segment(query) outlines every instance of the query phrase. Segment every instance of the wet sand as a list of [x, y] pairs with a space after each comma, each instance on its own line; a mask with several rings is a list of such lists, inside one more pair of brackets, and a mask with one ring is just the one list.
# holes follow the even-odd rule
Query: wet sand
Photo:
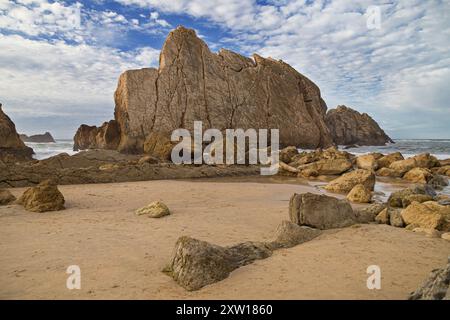
[[[331, 230], [311, 241], [293, 248], [276, 251], [272, 257], [234, 271], [229, 278], [195, 292], [187, 292], [161, 271], [168, 261], [177, 238], [183, 234], [221, 245], [229, 245], [248, 240], [261, 241], [270, 240], [277, 225], [288, 218], [288, 200], [294, 192], [321, 192], [320, 188], [303, 184], [229, 181], [223, 182], [209, 180], [185, 181], [170, 180], [108, 184], [59, 186], [66, 199], [67, 209], [61, 212], [31, 213], [16, 205], [0, 207], [0, 299], [38, 298], [55, 299], [322, 299], [403, 299], [422, 282], [431, 270], [444, 265], [450, 252], [450, 242], [439, 238], [430, 238], [401, 229], [383, 225], [364, 225], [338, 230]], [[152, 219], [134, 214], [134, 210], [155, 200], [163, 200], [172, 211], [173, 215], [160, 219]], [[367, 266], [380, 265], [382, 276], [382, 290], [368, 290], [366, 286]], [[81, 269], [81, 290], [67, 290], [66, 285], [66, 267], [77, 264]], [[10, 189], [17, 197], [25, 189]]]

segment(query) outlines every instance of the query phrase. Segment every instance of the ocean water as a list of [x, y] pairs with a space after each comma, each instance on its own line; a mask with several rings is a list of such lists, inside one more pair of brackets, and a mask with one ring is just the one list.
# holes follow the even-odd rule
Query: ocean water
[[392, 143], [382, 146], [365, 146], [346, 149], [341, 145], [338, 149], [344, 150], [356, 155], [369, 153], [372, 152], [379, 152], [384, 154], [396, 152], [401, 152], [405, 158], [413, 156], [422, 153], [429, 153], [435, 156], [439, 159], [446, 159], [450, 158], [450, 139], [399, 139]]
[[45, 159], [58, 154], [63, 153], [67, 153], [70, 155], [77, 153], [73, 149], [73, 140], [69, 139], [55, 139], [56, 143], [36, 143], [26, 142], [25, 144], [33, 149], [35, 153], [33, 156], [34, 159], [40, 160]]
[[[341, 149], [357, 155], [373, 152], [379, 152], [385, 154], [395, 152], [401, 152], [405, 158], [418, 154], [427, 152], [434, 155], [439, 159], [445, 159], [450, 158], [450, 139], [416, 139], [402, 140], [398, 139], [394, 144], [388, 144], [384, 146], [365, 146], [346, 149], [342, 146], [338, 147]], [[28, 146], [33, 148], [35, 152], [34, 158], [40, 160], [62, 153], [67, 153], [71, 155], [77, 153], [72, 150], [73, 146], [73, 140], [67, 139], [56, 139], [56, 143], [26, 143]]]

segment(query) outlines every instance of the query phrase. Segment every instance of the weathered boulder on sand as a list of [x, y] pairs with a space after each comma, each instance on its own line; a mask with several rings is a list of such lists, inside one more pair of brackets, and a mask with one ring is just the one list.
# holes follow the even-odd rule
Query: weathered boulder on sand
[[396, 162], [394, 161], [404, 160], [404, 159], [403, 155], [399, 152], [395, 152], [384, 156], [377, 160], [378, 168], [382, 168], [389, 167], [391, 163]]
[[317, 229], [305, 226], [300, 226], [297, 224], [290, 221], [282, 221], [276, 230], [274, 239], [269, 245], [272, 249], [283, 248], [288, 248], [293, 247], [302, 243], [309, 241], [318, 236], [323, 232]]
[[433, 177], [433, 175], [429, 169], [417, 167], [408, 171], [402, 178], [415, 183], [420, 183], [425, 184], [429, 182]]
[[412, 224], [418, 227], [430, 229], [435, 229], [446, 232], [450, 230], [450, 206], [443, 206], [434, 201], [429, 201], [423, 203], [413, 202], [406, 208], [401, 211], [401, 215], [406, 225]]
[[139, 215], [146, 215], [152, 218], [160, 218], [171, 214], [169, 209], [163, 202], [159, 201], [156, 201], [144, 207], [137, 210], [136, 209], [136, 214]]
[[356, 160], [356, 164], [358, 168], [368, 170], [376, 170], [378, 167], [378, 165], [376, 157], [374, 154], [369, 154], [365, 155], [362, 155], [357, 157]]
[[302, 194], [295, 194], [291, 197], [289, 205], [289, 212], [290, 220], [295, 224], [308, 226], [320, 229], [328, 229], [346, 227], [356, 223], [356, 217], [350, 204], [345, 200], [340, 200], [330, 196], [308, 193]]
[[389, 142], [393, 142], [380, 127], [368, 114], [364, 113], [362, 114], [357, 111], [342, 105], [334, 109], [329, 110], [326, 115], [325, 120], [335, 143], [339, 145], [384, 145]]
[[389, 197], [387, 202], [390, 207], [396, 207], [401, 208], [405, 207], [411, 203], [406, 200], [412, 195], [426, 195], [432, 197], [436, 196], [436, 192], [430, 187], [426, 185], [416, 185], [411, 187], [396, 191], [392, 193]]
[[272, 251], [263, 243], [249, 242], [242, 243], [235, 246], [227, 247], [223, 247], [185, 236], [181, 236], [177, 241], [170, 263], [163, 271], [170, 275], [179, 285], [190, 291], [197, 290], [205, 286], [222, 280], [228, 277], [231, 272], [240, 267], [248, 264], [258, 259], [264, 259], [271, 255]]
[[349, 201], [357, 203], [370, 203], [372, 198], [372, 194], [370, 190], [367, 189], [364, 185], [360, 184], [359, 184], [352, 188], [352, 189], [346, 197]]
[[64, 205], [65, 201], [63, 196], [55, 184], [48, 180], [47, 180], [34, 187], [32, 187], [26, 190], [23, 194], [17, 201], [17, 203], [23, 205], [26, 210], [34, 212], [39, 212], [56, 211], [65, 209]]

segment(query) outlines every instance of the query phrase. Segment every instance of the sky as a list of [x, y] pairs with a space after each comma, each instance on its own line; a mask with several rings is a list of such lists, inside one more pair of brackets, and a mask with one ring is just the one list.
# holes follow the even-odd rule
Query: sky
[[6, 113], [13, 119], [20, 133], [32, 134], [50, 131], [56, 138], [71, 138], [80, 124], [98, 125], [113, 118], [114, 103], [113, 96], [119, 76], [124, 70], [158, 66], [159, 52], [168, 33], [179, 25], [194, 29], [213, 51], [225, 48], [250, 56], [255, 53], [287, 62], [318, 85], [329, 109], [343, 104], [371, 115], [391, 137], [399, 139], [430, 138], [450, 139], [450, 0], [388, 0], [382, 1], [350, 0], [149, 0], [101, 0], [79, 1], [25, 0], [0, 0], [0, 100]]

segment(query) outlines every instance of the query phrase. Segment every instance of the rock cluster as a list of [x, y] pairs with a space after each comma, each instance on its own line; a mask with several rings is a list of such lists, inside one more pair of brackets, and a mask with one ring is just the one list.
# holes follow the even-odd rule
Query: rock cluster
[[339, 145], [385, 145], [386, 143], [393, 142], [380, 127], [368, 114], [364, 113], [362, 114], [352, 109], [342, 105], [328, 111], [325, 118], [326, 123], [335, 143]]
[[33, 149], [26, 146], [17, 133], [15, 125], [11, 119], [4, 113], [2, 109], [2, 105], [0, 103], [0, 162], [8, 162], [27, 161], [32, 159]]
[[78, 129], [74, 137], [74, 151], [89, 149], [103, 149], [116, 150], [119, 144], [120, 138], [120, 128], [115, 120], [111, 120], [111, 121], [103, 123], [100, 127], [95, 126], [81, 125]]

